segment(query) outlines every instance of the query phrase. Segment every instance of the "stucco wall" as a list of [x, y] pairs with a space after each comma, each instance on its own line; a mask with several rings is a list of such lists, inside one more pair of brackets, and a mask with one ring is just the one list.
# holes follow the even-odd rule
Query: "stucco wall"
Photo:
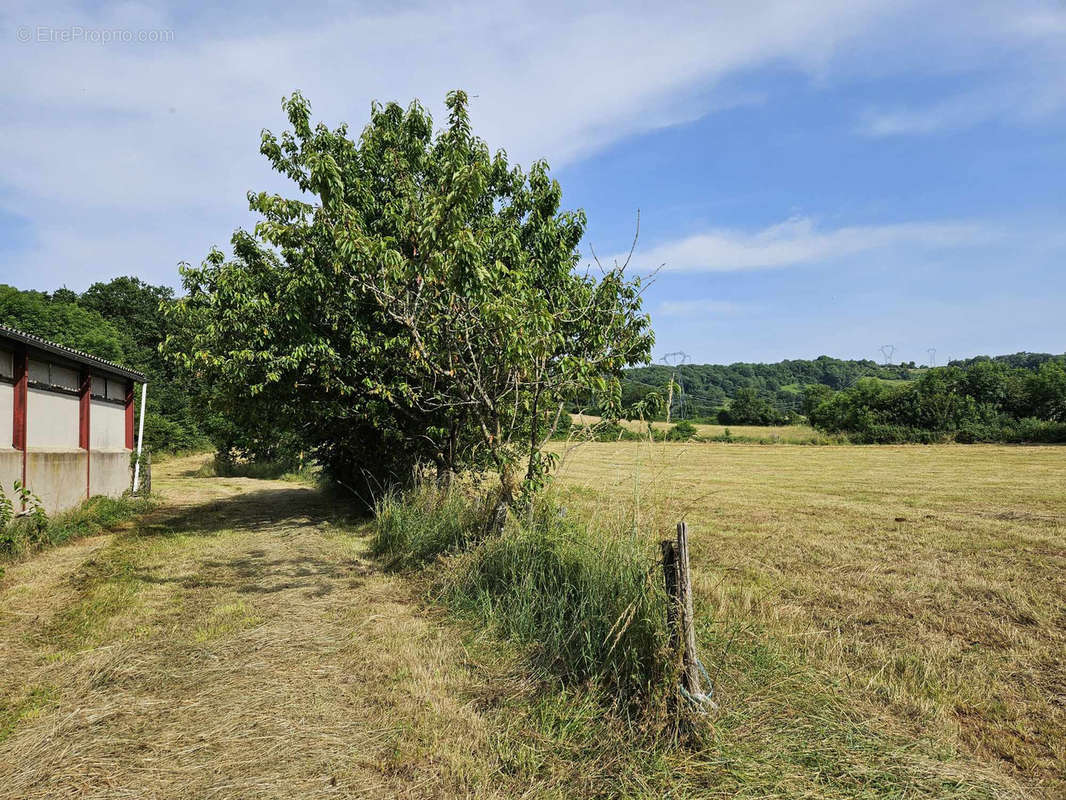
[[131, 487], [130, 450], [123, 450], [95, 451], [90, 452], [90, 495], [98, 495], [119, 496]]
[[26, 467], [28, 487], [40, 498], [47, 513], [52, 513], [74, 507], [87, 498], [86, 451], [78, 449], [62, 450], [28, 451]]
[[90, 413], [90, 448], [104, 450], [119, 450], [125, 448], [125, 408], [112, 403], [94, 400], [91, 404]]
[[12, 384], [0, 383], [0, 448], [8, 448], [12, 446], [13, 436], [13, 410], [14, 388]]
[[79, 444], [79, 430], [80, 424], [79, 397], [71, 395], [30, 388], [27, 399], [27, 441], [29, 448], [77, 448]]
[[12, 485], [15, 480], [21, 480], [22, 474], [22, 453], [9, 447], [0, 449], [0, 485], [3, 491], [8, 497], [13, 498]]

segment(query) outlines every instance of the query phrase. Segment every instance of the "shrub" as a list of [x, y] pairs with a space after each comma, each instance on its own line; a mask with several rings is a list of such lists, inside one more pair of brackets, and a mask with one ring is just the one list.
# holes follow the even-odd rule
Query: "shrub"
[[468, 498], [459, 491], [443, 492], [427, 484], [423, 484], [406, 493], [391, 491], [377, 503], [375, 510], [375, 533], [371, 548], [374, 555], [383, 558], [393, 567], [416, 567], [442, 556], [465, 549], [472, 545], [488, 523], [488, 510], [494, 503], [487, 507]]
[[666, 435], [666, 439], [670, 441], [685, 441], [690, 440], [697, 436], [698, 431], [694, 424], [687, 420], [680, 420], [677, 424], [673, 425]]
[[431, 579], [432, 593], [455, 611], [474, 618], [527, 648], [534, 665], [545, 673], [567, 684], [595, 684], [624, 704], [640, 703], [656, 691], [669, 665], [666, 659], [665, 598], [657, 580], [656, 559], [631, 536], [593, 530], [581, 521], [572, 520], [550, 499], [541, 498], [522, 520], [512, 519], [500, 535], [483, 537], [492, 502], [474, 500], [457, 491], [446, 494], [424, 486], [403, 496], [390, 495], [378, 507], [373, 549], [396, 564], [413, 567], [443, 555], [449, 557]]
[[18, 558], [49, 546], [56, 546], [76, 539], [101, 533], [123, 521], [152, 508], [151, 501], [144, 498], [95, 496], [77, 507], [50, 517], [35, 515], [18, 518], [0, 530], [0, 558]]

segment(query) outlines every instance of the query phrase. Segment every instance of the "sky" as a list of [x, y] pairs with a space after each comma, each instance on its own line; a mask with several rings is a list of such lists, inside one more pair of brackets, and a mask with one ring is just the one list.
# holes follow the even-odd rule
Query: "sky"
[[773, 361], [822, 355], [883, 360], [882, 347], [890, 346], [893, 360], [932, 364], [982, 353], [1066, 352], [1066, 0], [806, 0], [561, 3], [456, 2], [342, 3], [58, 3], [7, 1], [0, 19], [0, 282], [36, 289], [83, 288], [122, 274], [179, 287], [178, 263], [199, 263], [215, 245], [226, 250], [234, 228], [254, 226], [247, 191], [294, 192], [257, 152], [261, 129], [285, 130], [281, 99], [298, 88], [310, 101], [316, 120], [362, 129], [372, 101], [420, 101], [441, 120], [447, 90], [468, 90], [475, 133], [522, 165], [546, 158], [563, 189], [564, 206], [584, 209], [590, 219], [582, 256], [624, 261], [640, 225], [629, 271], [656, 275], [644, 298], [656, 332], [655, 360], [682, 350], [692, 362]]

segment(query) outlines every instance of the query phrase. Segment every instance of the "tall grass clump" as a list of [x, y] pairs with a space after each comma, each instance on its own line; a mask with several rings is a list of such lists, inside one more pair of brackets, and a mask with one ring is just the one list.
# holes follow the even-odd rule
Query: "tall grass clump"
[[405, 568], [418, 567], [441, 556], [465, 550], [475, 542], [486, 527], [490, 504], [486, 501], [476, 501], [457, 491], [439, 491], [430, 484], [422, 484], [408, 492], [390, 491], [375, 506], [375, 532], [372, 544], [372, 552], [392, 566]]
[[405, 495], [391, 495], [378, 508], [374, 549], [394, 563], [423, 564], [442, 553], [450, 556], [432, 572], [432, 594], [461, 615], [474, 619], [524, 647], [537, 670], [568, 685], [593, 685], [627, 708], [649, 700], [656, 693], [670, 667], [666, 654], [665, 595], [659, 584], [656, 557], [631, 535], [599, 530], [582, 521], [568, 518], [553, 499], [539, 499], [531, 512], [510, 520], [501, 534], [485, 537], [491, 504], [454, 491], [447, 493], [424, 487]]
[[48, 517], [33, 515], [16, 519], [0, 530], [0, 561], [20, 558], [42, 549], [106, 531], [126, 520], [150, 510], [152, 503], [149, 499], [126, 496], [119, 498], [95, 496], [73, 509]]

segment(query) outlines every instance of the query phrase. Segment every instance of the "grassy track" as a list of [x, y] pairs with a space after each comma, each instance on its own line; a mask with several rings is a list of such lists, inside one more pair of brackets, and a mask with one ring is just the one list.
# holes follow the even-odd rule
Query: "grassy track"
[[562, 492], [573, 511], [601, 517], [605, 531], [631, 527], [652, 546], [683, 514], [691, 524], [701, 642], [722, 708], [706, 720], [705, 747], [678, 751], [616, 724], [594, 697], [531, 682], [520, 654], [420, 603], [421, 587], [373, 567], [362, 528], [337, 517], [337, 505], [311, 488], [284, 481], [205, 477], [194, 457], [159, 464], [154, 480], [164, 499], [148, 519], [11, 564], [0, 585], [0, 798], [294, 798], [299, 797], [1056, 798], [1064, 795], [1066, 604], [1066, 451], [1060, 448], [960, 447], [798, 447], [619, 443], [583, 445], [564, 459]]
[[588, 443], [567, 454], [561, 471], [564, 497], [614, 530], [621, 515], [649, 538], [665, 537], [682, 516], [690, 523], [702, 643], [711, 671], [716, 671], [723, 710], [714, 721], [728, 777], [743, 796], [953, 796], [1066, 796], [1066, 449], [1053, 447], [962, 446], [820, 447]]
[[[156, 465], [155, 486], [164, 504], [146, 522], [45, 552], [8, 568], [0, 589], [0, 799], [69, 798], [539, 797], [592, 794], [604, 767], [574, 763], [569, 743], [600, 722], [589, 708], [536, 700], [534, 688], [499, 648], [442, 623], [437, 613], [425, 611], [410, 583], [375, 571], [366, 559], [361, 531], [335, 518], [335, 505], [316, 491], [289, 482], [235, 478], [198, 478], [201, 456]], [[556, 725], [565, 708], [565, 729]]]

